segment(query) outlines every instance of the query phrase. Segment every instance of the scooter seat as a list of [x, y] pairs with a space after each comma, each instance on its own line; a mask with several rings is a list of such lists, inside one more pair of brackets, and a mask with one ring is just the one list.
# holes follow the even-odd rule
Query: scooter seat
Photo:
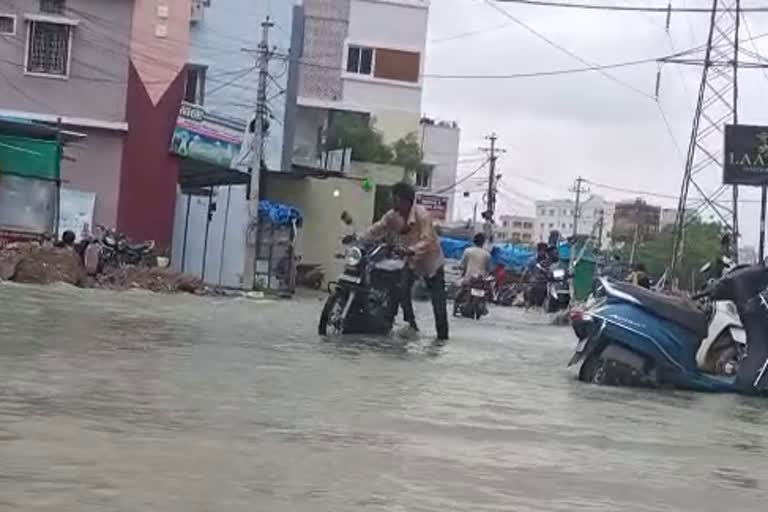
[[706, 313], [699, 308], [697, 304], [689, 300], [659, 293], [631, 284], [620, 282], [612, 282], [613, 287], [623, 293], [631, 296], [639, 301], [643, 308], [660, 317], [679, 325], [695, 335], [696, 339], [700, 341], [708, 335], [708, 319]]

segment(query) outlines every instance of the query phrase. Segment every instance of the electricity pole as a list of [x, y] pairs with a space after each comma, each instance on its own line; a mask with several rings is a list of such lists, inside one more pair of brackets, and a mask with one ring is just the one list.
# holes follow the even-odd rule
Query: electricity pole
[[581, 194], [589, 192], [589, 189], [583, 188], [583, 185], [587, 180], [580, 176], [576, 178], [576, 182], [574, 188], [570, 190], [575, 193], [575, 206], [573, 214], [574, 215], [573, 228], [573, 236], [575, 237], [578, 233], [578, 222], [581, 216], [580, 208], [581, 208]]
[[247, 289], [255, 289], [256, 264], [258, 259], [259, 225], [258, 208], [260, 197], [260, 180], [268, 127], [267, 89], [269, 76], [269, 64], [272, 56], [269, 46], [269, 33], [274, 24], [269, 17], [261, 24], [262, 30], [262, 37], [258, 47], [258, 65], [259, 69], [256, 112], [253, 124], [253, 138], [251, 146], [253, 154], [251, 169], [250, 194], [248, 200], [249, 228], [246, 240], [246, 253], [244, 275], [244, 284]]
[[496, 184], [497, 180], [496, 165], [498, 158], [498, 154], [505, 151], [496, 147], [496, 143], [498, 139], [497, 134], [493, 133], [485, 138], [490, 141], [490, 148], [481, 148], [489, 153], [489, 170], [487, 200], [487, 208], [483, 215], [485, 220], [484, 229], [484, 233], [488, 242], [493, 242], [494, 230], [493, 228], [496, 204]]
[[603, 208], [598, 211], [599, 218], [598, 223], [599, 228], [598, 229], [598, 235], [597, 246], [599, 250], [602, 250], [602, 244], [604, 227], [605, 217], [605, 212]]

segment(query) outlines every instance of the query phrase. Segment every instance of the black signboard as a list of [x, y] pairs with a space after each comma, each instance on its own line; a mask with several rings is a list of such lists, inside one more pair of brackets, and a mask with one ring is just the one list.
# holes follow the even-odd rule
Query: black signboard
[[768, 185], [768, 127], [741, 125], [726, 125], [725, 130], [725, 156], [723, 180], [724, 184], [737, 185], [760, 186]]

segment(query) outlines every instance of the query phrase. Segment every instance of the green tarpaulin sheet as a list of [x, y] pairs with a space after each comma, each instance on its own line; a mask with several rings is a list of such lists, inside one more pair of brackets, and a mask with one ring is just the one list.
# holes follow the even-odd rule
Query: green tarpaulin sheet
[[60, 175], [60, 144], [55, 141], [0, 135], [0, 174], [5, 174], [45, 180], [58, 180]]

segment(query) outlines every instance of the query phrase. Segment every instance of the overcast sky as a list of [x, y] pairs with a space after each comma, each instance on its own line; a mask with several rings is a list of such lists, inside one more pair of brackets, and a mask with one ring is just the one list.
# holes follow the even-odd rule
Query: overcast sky
[[[580, 74], [507, 80], [476, 79], [468, 80], [425, 79], [424, 112], [431, 116], [459, 121], [462, 131], [462, 159], [472, 159], [487, 132], [496, 131], [507, 152], [499, 162], [502, 178], [501, 211], [510, 213], [533, 214], [533, 199], [572, 196], [569, 190], [578, 174], [597, 183], [673, 195], [678, 194], [684, 166], [682, 157], [664, 124], [657, 102], [594, 71]], [[486, 75], [535, 72], [584, 67], [581, 63], [522, 28], [481, 0], [432, 0], [426, 74], [473, 74]], [[665, 16], [656, 14], [585, 11], [500, 3], [503, 8], [547, 38], [592, 63], [607, 64], [658, 57], [706, 43], [708, 15], [673, 13], [669, 36], [665, 30]], [[696, 67], [665, 65], [662, 70], [660, 105], [669, 120], [677, 144], [686, 152], [701, 69]], [[740, 77], [740, 116], [743, 123], [755, 124], [768, 123], [768, 75], [759, 70], [742, 70]], [[608, 71], [612, 75], [653, 97], [658, 65], [652, 63]], [[751, 203], [742, 205], [743, 244], [756, 245], [759, 206]], [[473, 202], [482, 199], [482, 183], [471, 179], [461, 190], [477, 191], [471, 200], [460, 200], [459, 212], [462, 217], [470, 216]], [[768, 14], [746, 14], [752, 35], [768, 32]], [[713, 168], [702, 173], [699, 180], [708, 193], [718, 187], [721, 172]], [[592, 186], [592, 191], [613, 200], [632, 199], [634, 195]], [[604, 0], [618, 4], [661, 5], [663, 0]], [[459, 168], [460, 177], [471, 172], [480, 162], [466, 160]], [[675, 200], [646, 197], [647, 201], [666, 206], [676, 206]], [[768, 55], [768, 37], [755, 42], [760, 53]], [[742, 189], [742, 196], [748, 200], [759, 199], [758, 191]], [[709, 0], [687, 0], [687, 6], [711, 6]], [[745, 0], [743, 6], [756, 3]], [[754, 51], [751, 41], [746, 47]]]

